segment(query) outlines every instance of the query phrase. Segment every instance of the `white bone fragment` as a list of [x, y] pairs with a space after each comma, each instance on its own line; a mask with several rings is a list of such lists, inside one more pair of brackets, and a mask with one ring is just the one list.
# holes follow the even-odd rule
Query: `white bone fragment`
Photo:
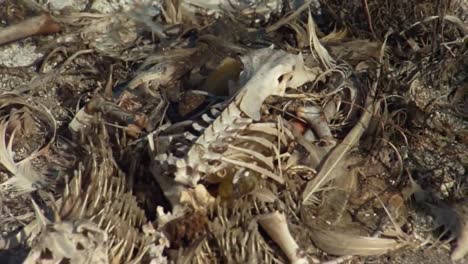
[[309, 262], [304, 254], [299, 247], [297, 243], [292, 236], [289, 230], [286, 217], [283, 213], [279, 213], [277, 210], [276, 212], [268, 214], [263, 215], [258, 218], [258, 222], [265, 231], [266, 231], [273, 241], [275, 241], [283, 251], [289, 260], [290, 263], [295, 264], [308, 264]]

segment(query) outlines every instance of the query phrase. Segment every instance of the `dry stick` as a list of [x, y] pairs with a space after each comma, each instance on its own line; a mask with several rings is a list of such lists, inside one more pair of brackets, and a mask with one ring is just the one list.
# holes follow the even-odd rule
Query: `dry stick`
[[302, 12], [306, 9], [308, 8], [312, 1], [313, 0], [308, 0], [303, 4], [295, 11], [285, 18], [266, 28], [266, 33], [271, 32], [276, 30], [283, 26], [296, 17]]
[[365, 9], [370, 31], [371, 31], [375, 39], [377, 39], [377, 36], [373, 28], [372, 20], [371, 15], [369, 9], [367, 0], [363, 0]]
[[53, 20], [51, 16], [47, 14], [42, 15], [27, 19], [17, 24], [4, 28], [0, 30], [0, 45], [21, 39], [31, 36], [39, 34], [47, 34], [56, 33], [60, 31], [60, 25]]
[[[464, 24], [465, 23], [458, 18], [458, 17], [451, 15], [446, 15], [442, 17], [444, 18], [443, 19], [453, 24], [461, 31], [464, 36], [468, 35], [468, 26]], [[422, 20], [415, 23], [414, 23], [404, 30], [398, 33], [401, 35], [405, 34], [407, 31], [418, 25], [429, 22], [435, 19], [439, 19], [439, 16], [431, 16]]]

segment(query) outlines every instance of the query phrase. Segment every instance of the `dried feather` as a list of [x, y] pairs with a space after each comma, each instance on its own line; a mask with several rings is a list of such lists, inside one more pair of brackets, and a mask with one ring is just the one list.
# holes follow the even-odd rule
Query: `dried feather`
[[356, 189], [357, 185], [357, 168], [350, 169], [345, 166], [351, 162], [346, 161], [341, 164], [343, 167], [337, 169], [336, 175], [340, 175], [333, 181], [333, 189], [329, 190], [326, 194], [323, 202], [319, 210], [319, 214], [321, 218], [328, 221], [333, 225], [337, 225], [341, 221], [343, 217], [346, 212], [350, 196]]
[[165, 0], [164, 1], [164, 8], [161, 8], [161, 13], [163, 14], [165, 21], [169, 23], [170, 24], [180, 24], [183, 22], [182, 17], [182, 11], [181, 6], [179, 1]]
[[200, 45], [199, 47], [180, 49], [175, 49], [158, 51], [157, 53], [149, 55], [139, 67], [136, 71], [137, 75], [144, 72], [150, 65], [162, 63], [162, 65], [169, 63], [172, 61], [179, 61], [186, 60], [193, 55], [200, 51]]
[[318, 58], [321, 62], [325, 69], [331, 69], [335, 63], [334, 59], [330, 56], [328, 52], [325, 48], [320, 42], [317, 36], [316, 31], [316, 25], [314, 21], [310, 12], [309, 10], [308, 19], [308, 31], [310, 47], [312, 54], [316, 54]]
[[10, 114], [10, 116], [8, 119], [9, 123], [9, 127], [14, 128], [12, 129], [16, 130], [16, 134], [18, 137], [32, 135], [40, 132], [38, 127], [34, 119], [33, 115], [29, 109], [25, 107], [21, 108], [21, 109]]
[[36, 169], [34, 169], [31, 162], [34, 157], [35, 153], [33, 155], [18, 162], [14, 162], [14, 155], [12, 150], [12, 146], [15, 134], [15, 130], [11, 135], [8, 144], [5, 143], [6, 139], [6, 130], [9, 122], [0, 123], [0, 163], [14, 176], [1, 184], [0, 187], [5, 191], [11, 190], [14, 191], [15, 195], [19, 195], [31, 192], [48, 184], [47, 176]]
[[334, 43], [343, 41], [347, 36], [349, 32], [348, 31], [346, 28], [345, 29], [338, 31], [335, 28], [332, 32], [325, 36], [319, 39], [323, 43]]
[[42, 212], [41, 210], [34, 200], [35, 199], [31, 199], [31, 200], [34, 210], [36, 218], [35, 221], [39, 221], [38, 222], [42, 229], [46, 227], [46, 225], [50, 224], [50, 222], [45, 216]]
[[372, 116], [378, 108], [374, 103], [371, 97], [367, 97], [366, 108], [359, 121], [353, 128], [339, 145], [333, 149], [331, 153], [324, 162], [319, 171], [317, 176], [311, 181], [307, 185], [303, 193], [303, 203], [308, 203], [310, 198], [312, 198], [314, 193], [316, 192], [326, 184], [335, 178], [339, 176], [339, 175], [334, 174], [334, 171], [344, 159], [346, 155], [354, 146], [362, 135], [369, 124]]
[[[45, 150], [51, 143], [55, 139], [56, 131], [56, 120], [47, 108], [43, 106], [39, 107], [34, 106], [29, 103], [22, 97], [16, 94], [6, 93], [0, 95], [0, 111], [5, 109], [8, 111], [9, 106], [14, 110], [5, 113], [5, 117], [1, 117], [3, 121], [8, 120], [10, 123], [10, 125], [18, 125], [13, 127], [20, 129], [25, 127], [29, 127], [33, 126], [37, 127], [39, 124], [43, 127], [44, 127], [48, 134], [50, 134], [50, 141], [41, 149]], [[18, 114], [26, 114], [30, 117], [21, 120], [23, 124], [19, 125], [15, 116]], [[35, 125], [27, 123], [35, 120], [36, 120], [40, 123]], [[36, 154], [39, 155], [39, 151], [38, 149]]]
[[0, 162], [3, 166], [7, 170], [14, 175], [16, 174], [17, 170], [17, 165], [14, 160], [14, 154], [12, 150], [13, 140], [15, 134], [14, 130], [11, 136], [9, 141], [7, 145], [6, 142], [6, 137], [7, 139], [6, 131], [8, 126], [8, 122], [2, 122], [0, 125]]
[[[48, 150], [50, 146], [55, 139], [56, 131], [56, 121], [50, 112], [45, 108], [37, 108], [31, 105], [18, 95], [5, 93], [0, 96], [0, 110], [14, 106], [20, 106], [28, 110], [14, 110], [9, 115], [0, 120], [0, 163], [14, 176], [4, 182], [0, 186], [4, 190], [13, 190], [15, 195], [25, 194], [45, 186], [49, 183], [44, 171], [35, 169], [32, 164], [33, 159], [41, 155]], [[18, 129], [22, 130], [23, 126], [16, 117], [25, 111], [27, 111], [28, 115], [32, 115], [39, 121], [41, 126], [45, 127], [51, 136], [46, 144], [31, 152], [27, 158], [17, 162], [14, 161], [13, 145]], [[9, 141], [6, 143], [7, 135], [7, 131], [12, 124], [16, 124], [9, 136]], [[31, 122], [33, 117], [21, 121], [24, 122]], [[23, 123], [26, 126], [31, 126], [32, 124]], [[9, 123], [11, 119], [14, 123]]]
[[369, 237], [357, 236], [346, 234], [341, 231], [334, 231], [325, 229], [315, 225], [310, 225], [311, 233], [311, 238], [316, 246], [329, 254], [336, 255], [351, 255], [368, 256], [384, 254], [396, 249], [400, 248], [405, 245], [394, 239], [389, 239]]

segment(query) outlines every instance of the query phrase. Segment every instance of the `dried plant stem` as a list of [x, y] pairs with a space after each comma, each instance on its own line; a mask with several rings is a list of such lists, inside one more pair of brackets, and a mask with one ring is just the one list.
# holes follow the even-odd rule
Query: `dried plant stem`
[[442, 17], [438, 16], [431, 16], [426, 18], [411, 25], [407, 28], [399, 33], [401, 35], [405, 34], [408, 31], [416, 26], [424, 24], [434, 20], [442, 18], [447, 21], [453, 24], [457, 27], [457, 29], [461, 31], [463, 35], [468, 35], [468, 26], [463, 23], [458, 17], [451, 15], [446, 15]]
[[271, 32], [276, 30], [283, 26], [296, 17], [302, 12], [308, 8], [312, 1], [313, 0], [307, 0], [295, 11], [288, 16], [280, 20], [274, 24], [266, 28], [266, 32]]
[[48, 34], [60, 32], [60, 28], [59, 24], [54, 21], [51, 16], [47, 14], [42, 15], [30, 18], [19, 23], [2, 29], [0, 31], [0, 45], [8, 43], [31, 36], [39, 34]]
[[372, 18], [371, 17], [367, 0], [363, 0], [364, 6], [366, 12], [366, 16], [368, 21], [369, 29], [372, 33], [374, 38], [377, 39], [377, 36], [373, 28]]

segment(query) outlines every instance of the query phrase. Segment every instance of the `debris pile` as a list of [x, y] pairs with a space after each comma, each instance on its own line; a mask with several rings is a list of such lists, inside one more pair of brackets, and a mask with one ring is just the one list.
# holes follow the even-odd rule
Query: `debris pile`
[[397, 1], [264, 1], [241, 0], [81, 1], [13, 1], [0, 1], [0, 58], [9, 57], [12, 49], [35, 49], [36, 60], [15, 55], [15, 63], [0, 63], [0, 172], [2, 238], [0, 247], [10, 263], [324, 263], [342, 263], [355, 260], [398, 263], [421, 262], [416, 252], [433, 249], [442, 261], [468, 261], [468, 183], [467, 98], [468, 36], [467, 9], [463, 1], [435, 1], [425, 0]]

